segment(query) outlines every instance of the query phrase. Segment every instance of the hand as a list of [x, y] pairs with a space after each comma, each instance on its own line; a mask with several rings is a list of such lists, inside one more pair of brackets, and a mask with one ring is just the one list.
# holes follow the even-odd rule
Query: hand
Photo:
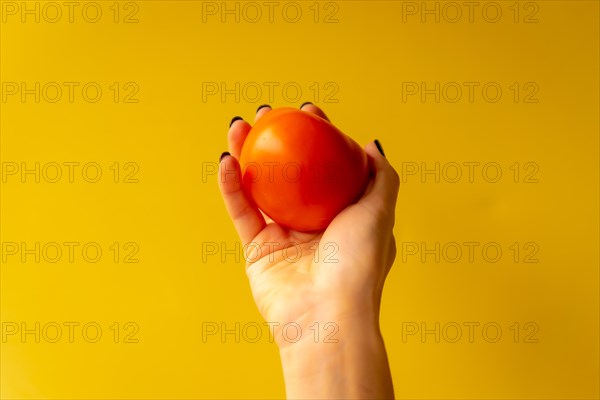
[[[315, 322], [336, 324], [341, 339], [349, 338], [351, 329], [364, 331], [370, 342], [384, 344], [380, 339], [378, 318], [383, 285], [397, 253], [393, 233], [396, 200], [399, 187], [399, 176], [373, 142], [365, 147], [374, 176], [359, 201], [343, 210], [323, 232], [304, 233], [287, 229], [270, 220], [247, 198], [241, 186], [241, 172], [238, 160], [245, 139], [252, 126], [246, 121], [239, 119], [232, 122], [228, 135], [230, 155], [222, 156], [219, 172], [221, 193], [244, 248], [248, 250], [246, 269], [254, 298], [260, 312], [267, 322], [278, 323], [273, 334], [283, 356], [290, 346], [310, 352], [305, 346], [314, 339], [309, 329]], [[298, 323], [304, 336], [300, 341], [303, 345], [285, 339], [278, 329], [291, 322]], [[301, 109], [328, 118], [319, 108], [307, 103]], [[258, 108], [255, 121], [271, 110], [269, 106]], [[304, 370], [300, 375], [311, 375]]]

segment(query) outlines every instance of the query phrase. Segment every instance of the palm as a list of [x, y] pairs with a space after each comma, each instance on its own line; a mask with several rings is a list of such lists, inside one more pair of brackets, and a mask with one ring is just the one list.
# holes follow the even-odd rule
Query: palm
[[376, 250], [364, 245], [370, 241], [365, 240], [372, 230], [370, 224], [363, 225], [359, 228], [351, 221], [364, 220], [369, 209], [358, 203], [348, 207], [334, 219], [325, 231], [317, 233], [306, 233], [288, 230], [273, 222], [269, 223], [252, 241], [253, 245], [272, 251], [261, 251], [260, 257], [249, 257], [246, 268], [255, 301], [263, 317], [269, 322], [277, 322], [301, 321], [304, 315], [314, 315], [315, 309], [328, 301], [331, 293], [335, 293], [337, 288], [344, 287], [346, 291], [350, 288], [369, 284], [370, 270], [361, 267], [377, 256]]
[[277, 247], [273, 244], [270, 252], [262, 252], [260, 259], [253, 262], [247, 262], [247, 273], [255, 301], [259, 310], [267, 322], [279, 322], [284, 324], [290, 321], [295, 321], [315, 305], [315, 282], [320, 279], [321, 270], [315, 262], [316, 248], [320, 245], [321, 234], [309, 235], [287, 230], [274, 223], [270, 223], [257, 236], [253, 242], [265, 249], [266, 243], [278, 243]]

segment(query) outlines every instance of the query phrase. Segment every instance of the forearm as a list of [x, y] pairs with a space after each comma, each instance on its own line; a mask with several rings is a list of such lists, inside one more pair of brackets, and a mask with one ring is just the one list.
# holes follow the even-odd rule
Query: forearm
[[287, 398], [295, 399], [390, 399], [394, 397], [392, 382], [384, 343], [376, 321], [357, 320], [333, 321], [339, 329], [335, 335], [326, 340], [320, 337], [318, 341], [313, 337], [304, 337], [296, 343], [288, 343], [280, 348], [281, 357], [286, 386]]

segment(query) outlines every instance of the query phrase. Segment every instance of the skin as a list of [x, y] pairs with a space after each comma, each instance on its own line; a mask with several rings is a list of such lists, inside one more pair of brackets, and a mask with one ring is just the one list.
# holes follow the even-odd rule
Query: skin
[[[246, 196], [241, 187], [241, 173], [238, 161], [243, 143], [251, 127], [247, 121], [238, 120], [229, 128], [228, 139], [230, 155], [221, 160], [219, 171], [219, 185], [227, 209], [243, 245], [253, 243], [247, 256], [246, 271], [257, 307], [266, 321], [274, 323], [274, 339], [279, 347], [288, 398], [390, 399], [395, 397], [385, 348], [379, 325], [380, 304], [385, 279], [395, 259], [396, 247], [393, 232], [396, 202], [399, 186], [399, 175], [371, 141], [365, 148], [374, 176], [361, 199], [341, 212], [323, 232], [305, 233], [285, 229], [264, 216]], [[297, 323], [303, 334], [298, 338], [294, 329], [283, 332], [281, 328], [290, 323]], [[308, 103], [302, 109], [327, 118], [318, 107]], [[264, 106], [257, 113], [255, 121], [271, 110]], [[284, 250], [291, 243], [297, 244], [296, 249]], [[318, 339], [314, 334], [318, 322]]]

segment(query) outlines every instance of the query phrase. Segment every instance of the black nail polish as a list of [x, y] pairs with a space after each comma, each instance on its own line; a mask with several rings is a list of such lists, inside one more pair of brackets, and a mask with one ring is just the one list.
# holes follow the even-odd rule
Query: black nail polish
[[379, 141], [379, 140], [376, 139], [374, 142], [377, 148], [381, 154], [385, 157], [385, 154], [381, 145]]
[[239, 116], [235, 116], [231, 121], [229, 127], [230, 127], [238, 120], [243, 120], [243, 118]]
[[219, 162], [221, 162], [224, 157], [229, 156], [230, 156], [230, 153], [226, 151], [222, 153], [220, 157]]
[[271, 108], [272, 107], [268, 104], [264, 104], [262, 105], [261, 105], [257, 108], [256, 113], [258, 113], [258, 111], [265, 107], [267, 107]]
[[314, 103], [310, 102], [305, 102], [298, 108], [302, 109], [305, 105], [311, 105]]

